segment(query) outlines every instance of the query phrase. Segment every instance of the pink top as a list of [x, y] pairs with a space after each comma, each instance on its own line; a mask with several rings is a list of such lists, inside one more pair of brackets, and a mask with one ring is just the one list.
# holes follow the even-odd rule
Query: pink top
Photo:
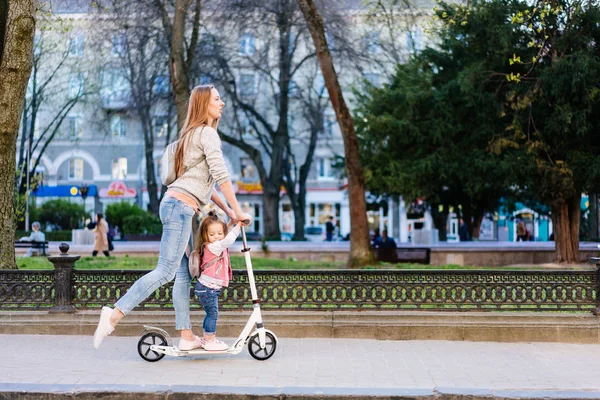
[[[228, 248], [236, 239], [240, 232], [240, 227], [236, 224], [223, 240], [205, 244], [203, 255], [200, 267], [201, 274], [198, 281], [205, 286], [217, 289], [228, 286], [229, 282], [232, 278], [232, 272]], [[211, 261], [220, 258], [216, 263]], [[205, 266], [212, 262], [208, 267]]]

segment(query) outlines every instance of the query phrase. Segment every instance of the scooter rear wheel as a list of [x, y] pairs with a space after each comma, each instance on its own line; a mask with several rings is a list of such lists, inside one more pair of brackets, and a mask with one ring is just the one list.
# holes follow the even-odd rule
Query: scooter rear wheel
[[138, 342], [138, 352], [141, 357], [145, 360], [149, 362], [155, 362], [161, 360], [165, 355], [152, 350], [151, 349], [151, 345], [156, 345], [167, 346], [167, 341], [165, 337], [161, 334], [157, 332], [148, 332], [141, 337]]
[[277, 347], [277, 339], [273, 334], [269, 332], [265, 332], [265, 349], [261, 348], [259, 339], [258, 332], [250, 336], [248, 343], [248, 351], [252, 357], [258, 360], [266, 360], [270, 358], [275, 352]]

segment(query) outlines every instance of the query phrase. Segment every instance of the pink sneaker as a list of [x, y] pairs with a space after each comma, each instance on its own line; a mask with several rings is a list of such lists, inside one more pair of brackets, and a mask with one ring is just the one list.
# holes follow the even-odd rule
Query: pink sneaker
[[203, 346], [206, 351], [223, 351], [228, 350], [229, 346], [225, 343], [216, 339], [208, 341], [206, 341], [204, 346]]
[[204, 340], [199, 337], [195, 335], [193, 340], [180, 339], [179, 343], [178, 348], [183, 351], [188, 351], [196, 349], [203, 347], [204, 341]]

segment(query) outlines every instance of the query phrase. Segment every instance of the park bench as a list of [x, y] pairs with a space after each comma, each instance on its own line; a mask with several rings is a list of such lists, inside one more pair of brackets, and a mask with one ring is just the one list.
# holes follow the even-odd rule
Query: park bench
[[47, 256], [47, 251], [49, 242], [47, 241], [43, 242], [29, 241], [15, 241], [14, 243], [14, 247], [17, 248], [28, 248], [37, 249], [43, 256]]
[[430, 264], [430, 254], [431, 250], [430, 248], [408, 247], [399, 247], [394, 249], [380, 248], [373, 249], [376, 261], [380, 261], [394, 263], [415, 263]]

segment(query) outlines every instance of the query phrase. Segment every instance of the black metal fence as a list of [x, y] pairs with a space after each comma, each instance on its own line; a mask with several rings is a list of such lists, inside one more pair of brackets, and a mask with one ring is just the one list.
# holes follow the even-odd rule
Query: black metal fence
[[[545, 311], [593, 311], [598, 307], [599, 271], [477, 270], [388, 270], [289, 271], [261, 270], [255, 272], [258, 292], [263, 308], [283, 310], [402, 310], [473, 311], [520, 310]], [[56, 271], [30, 271], [0, 270], [0, 310], [35, 310], [46, 309], [60, 312], [72, 309], [96, 309], [102, 305], [115, 303], [145, 271], [104, 271], [74, 270], [66, 272], [58, 267]], [[246, 271], [235, 271], [230, 287], [224, 290], [220, 303], [222, 309], [240, 309], [252, 306]], [[138, 309], [172, 309], [172, 282], [156, 290]], [[198, 302], [193, 299], [192, 306], [199, 307]], [[190, 297], [194, 293], [190, 287]]]

